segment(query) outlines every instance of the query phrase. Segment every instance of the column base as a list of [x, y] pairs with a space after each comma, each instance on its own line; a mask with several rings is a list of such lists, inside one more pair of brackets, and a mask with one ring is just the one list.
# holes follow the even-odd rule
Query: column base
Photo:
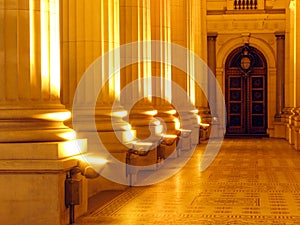
[[163, 139], [161, 144], [157, 147], [158, 153], [158, 163], [168, 158], [176, 158], [178, 155], [178, 151], [176, 151], [180, 148], [177, 149], [178, 136], [176, 135], [165, 135]]
[[300, 151], [300, 130], [298, 129], [294, 129], [294, 146], [295, 150]]
[[[95, 179], [89, 179], [88, 182], [88, 197], [91, 197], [98, 193], [102, 191], [113, 190], [125, 190], [127, 186], [122, 184], [124, 184], [128, 183], [128, 182], [125, 177], [126, 177], [126, 167], [119, 167], [115, 168], [113, 164], [108, 164], [100, 173], [99, 177]], [[107, 151], [109, 151], [111, 157], [113, 157], [119, 161], [125, 164], [126, 162], [126, 147], [123, 146], [118, 143], [114, 144], [112, 144], [108, 146]], [[114, 182], [104, 177], [106, 176], [110, 176], [110, 173], [114, 173], [117, 171], [120, 175], [119, 179], [124, 178], [123, 180], [120, 180], [120, 183]], [[109, 138], [113, 137], [113, 135], [109, 135], [110, 132], [108, 132], [107, 137]], [[89, 145], [89, 148], [93, 149], [92, 145]], [[110, 177], [114, 177], [113, 175]]]
[[283, 110], [282, 121], [285, 125], [285, 138], [288, 142], [289, 138], [289, 120], [290, 116], [294, 115], [293, 114], [292, 110], [294, 109], [291, 107], [285, 107]]
[[[65, 205], [65, 182], [68, 172], [78, 164], [78, 160], [71, 157], [86, 150], [86, 144], [85, 140], [75, 140], [67, 142], [22, 143], [10, 144], [0, 144], [0, 193], [3, 193], [0, 197], [0, 212], [2, 224], [16, 224], [29, 225], [36, 224], [51, 225], [55, 224], [60, 225], [64, 225], [69, 224], [69, 210]], [[75, 207], [75, 217], [78, 217], [87, 211], [87, 195], [86, 180], [80, 174], [77, 178], [82, 180], [81, 204]]]
[[283, 122], [279, 121], [275, 121], [274, 120], [273, 125], [274, 128], [269, 130], [269, 133], [270, 137], [275, 138], [285, 138], [286, 136], [286, 124]]
[[0, 107], [0, 143], [15, 143], [38, 142], [50, 142], [67, 141], [75, 138], [75, 132], [64, 124], [64, 122], [71, 117], [71, 113], [68, 111], [60, 104], [49, 105], [45, 104], [42, 108], [38, 102], [35, 106], [33, 103], [28, 103], [27, 105], [15, 106], [6, 106], [6, 108]]
[[289, 125], [288, 128], [288, 135], [289, 137], [288, 138], [289, 144], [294, 145], [295, 141], [295, 137], [294, 139], [295, 135], [294, 137], [295, 132], [294, 131], [295, 127], [293, 125]]
[[180, 151], [188, 151], [192, 149], [192, 138], [189, 134], [189, 136], [185, 137], [184, 136], [180, 138], [179, 147]]
[[210, 135], [211, 126], [208, 124], [204, 124], [200, 126], [199, 140], [199, 144], [200, 143], [209, 139]]
[[213, 119], [212, 122], [210, 126], [210, 138], [220, 138], [224, 137], [224, 130], [225, 130], [220, 124], [218, 120], [214, 121]]

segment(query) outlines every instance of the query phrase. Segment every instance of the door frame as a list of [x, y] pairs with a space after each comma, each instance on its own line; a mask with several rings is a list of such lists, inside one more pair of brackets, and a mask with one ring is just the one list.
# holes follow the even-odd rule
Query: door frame
[[[268, 132], [268, 66], [266, 58], [262, 52], [256, 48], [247, 44], [236, 48], [229, 53], [225, 60], [224, 77], [224, 90], [226, 105], [226, 109], [229, 110], [230, 96], [229, 90], [234, 91], [235, 87], [231, 87], [231, 80], [240, 80], [240, 86], [237, 86], [236, 90], [240, 95], [241, 100], [237, 100], [236, 105], [239, 105], [240, 115], [240, 122], [241, 126], [231, 127], [231, 131], [229, 133], [229, 123], [230, 123], [229, 112], [227, 112], [226, 119], [227, 121], [226, 134], [246, 135], [257, 134], [267, 134]], [[252, 94], [257, 92], [262, 92], [262, 100], [255, 100]], [[263, 124], [262, 126], [256, 126], [253, 118], [262, 118]], [[262, 87], [255, 88], [253, 83], [256, 80], [262, 80]], [[262, 113], [254, 112], [252, 106], [262, 106]], [[247, 62], [251, 60], [251, 65], [248, 63]], [[228, 72], [231, 76], [231, 78], [228, 77]], [[243, 64], [242, 61], [246, 63]], [[235, 105], [235, 103], [231, 104]]]

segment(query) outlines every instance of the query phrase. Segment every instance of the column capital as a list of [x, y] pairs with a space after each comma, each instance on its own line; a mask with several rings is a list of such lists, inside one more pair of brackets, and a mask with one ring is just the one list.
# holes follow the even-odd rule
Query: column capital
[[208, 33], [207, 34], [207, 39], [214, 40], [217, 38], [218, 34], [217, 32], [210, 32]]
[[276, 38], [279, 39], [283, 39], [284, 41], [285, 37], [285, 32], [276, 32], [274, 33]]

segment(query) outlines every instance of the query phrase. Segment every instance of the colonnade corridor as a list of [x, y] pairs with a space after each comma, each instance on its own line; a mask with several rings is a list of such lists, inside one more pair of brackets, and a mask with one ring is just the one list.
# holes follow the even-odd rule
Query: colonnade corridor
[[279, 139], [260, 138], [256, 139], [225, 139], [218, 155], [209, 168], [201, 173], [199, 167], [202, 155], [205, 149], [205, 144], [201, 144], [197, 147], [193, 156], [183, 169], [171, 178], [161, 183], [145, 187], [130, 187], [116, 197], [83, 217], [77, 219], [76, 224], [81, 225], [111, 224], [134, 225], [162, 224], [183, 225], [199, 224], [204, 225], [242, 225], [247, 224], [256, 225], [260, 224], [267, 225], [290, 225], [300, 224], [300, 152], [295, 151], [285, 140]]

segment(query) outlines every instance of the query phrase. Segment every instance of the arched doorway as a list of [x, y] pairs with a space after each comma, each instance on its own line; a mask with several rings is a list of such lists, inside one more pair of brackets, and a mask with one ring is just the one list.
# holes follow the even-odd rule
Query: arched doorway
[[225, 75], [225, 82], [227, 117], [227, 127], [226, 131], [227, 135], [266, 134], [267, 128], [267, 66], [266, 59], [260, 51], [253, 47], [247, 44], [232, 51], [226, 60]]

